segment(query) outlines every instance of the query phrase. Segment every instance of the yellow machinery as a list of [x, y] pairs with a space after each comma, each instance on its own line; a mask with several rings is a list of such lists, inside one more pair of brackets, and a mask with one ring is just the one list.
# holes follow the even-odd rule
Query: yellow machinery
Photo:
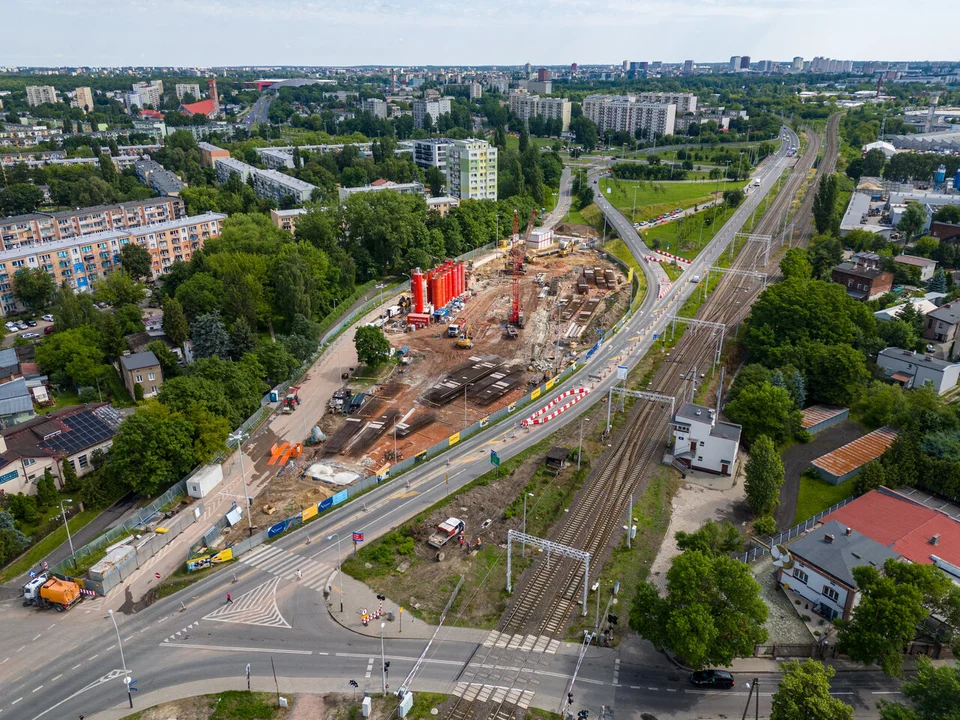
[[471, 349], [474, 345], [471, 335], [469, 323], [463, 327], [463, 330], [456, 342], [456, 347], [460, 349]]

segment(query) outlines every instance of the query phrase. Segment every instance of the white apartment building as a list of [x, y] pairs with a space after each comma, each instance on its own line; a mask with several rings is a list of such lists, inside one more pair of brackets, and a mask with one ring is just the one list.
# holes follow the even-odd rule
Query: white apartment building
[[422, 195], [424, 191], [424, 185], [418, 182], [408, 183], [394, 183], [390, 181], [377, 181], [377, 184], [372, 184], [363, 186], [347, 188], [341, 187], [338, 190], [339, 201], [344, 202], [352, 195], [360, 193], [387, 191], [391, 191], [403, 194], [418, 194]]
[[419, 129], [423, 128], [426, 116], [430, 115], [432, 125], [436, 126], [440, 116], [451, 112], [451, 99], [448, 97], [443, 97], [436, 100], [415, 100], [413, 103], [413, 110], [414, 126]]
[[568, 132], [571, 118], [572, 103], [569, 99], [561, 98], [550, 98], [533, 95], [521, 91], [510, 93], [508, 102], [510, 109], [525, 125], [531, 117], [542, 117], [546, 119], [560, 119], [562, 123], [562, 131]]
[[195, 101], [202, 99], [199, 84], [195, 83], [177, 83], [175, 86], [175, 90], [178, 101], [182, 102], [184, 98], [187, 94], [191, 95]]
[[636, 96], [589, 95], [582, 102], [583, 114], [595, 123], [601, 133], [608, 130], [629, 132], [632, 136], [638, 129], [646, 130], [648, 136], [656, 135], [674, 135], [677, 108], [676, 104], [643, 103], [638, 101]]
[[480, 199], [497, 200], [497, 148], [482, 140], [474, 139], [452, 141], [447, 147], [447, 187], [449, 194], [462, 200], [471, 199]]
[[368, 112], [375, 117], [383, 119], [387, 119], [387, 104], [385, 100], [374, 98], [367, 98], [362, 101], [361, 106], [362, 111]]
[[454, 141], [447, 138], [431, 138], [425, 139], [413, 140], [413, 157], [415, 164], [425, 169], [431, 167], [436, 167], [445, 173], [446, 169], [447, 148]]
[[25, 88], [27, 103], [30, 106], [37, 106], [46, 103], [57, 103], [56, 89], [52, 86], [28, 86]]
[[233, 175], [238, 175], [241, 181], [245, 183], [259, 170], [257, 168], [234, 158], [227, 157], [225, 158], [216, 158], [214, 161], [217, 183], [225, 183]]
[[310, 200], [313, 192], [317, 187], [309, 183], [287, 175], [275, 170], [257, 170], [253, 179], [254, 189], [259, 198], [274, 200], [278, 203], [282, 203], [285, 197], [293, 197], [297, 203], [301, 204]]
[[269, 169], [292, 169], [294, 166], [294, 157], [292, 153], [277, 149], [271, 148], [264, 148], [259, 151], [260, 158]]
[[158, 108], [161, 104], [163, 90], [162, 81], [153, 81], [149, 83], [144, 82], [132, 84], [132, 88], [133, 94], [139, 95], [140, 101], [138, 105], [141, 109], [149, 105]]
[[692, 93], [668, 92], [650, 92], [648, 93], [638, 93], [635, 95], [637, 102], [659, 104], [675, 104], [677, 117], [689, 113], [697, 114], [698, 100], [696, 95]]
[[482, 92], [483, 88], [481, 84], [477, 82], [468, 83], [468, 87], [469, 99], [472, 100], [480, 99], [482, 96]]
[[71, 106], [84, 110], [84, 112], [92, 111], [94, 108], [94, 104], [92, 91], [90, 87], [78, 87], [75, 91]]
[[484, 84], [486, 89], [491, 92], [496, 92], [500, 94], [507, 94], [509, 86], [509, 81], [507, 77], [500, 75], [487, 75], [484, 80]]
[[701, 470], [726, 476], [734, 476], [742, 426], [717, 420], [715, 410], [691, 403], [684, 403], [677, 410], [672, 422], [674, 439], [673, 459], [674, 463], [695, 470]]

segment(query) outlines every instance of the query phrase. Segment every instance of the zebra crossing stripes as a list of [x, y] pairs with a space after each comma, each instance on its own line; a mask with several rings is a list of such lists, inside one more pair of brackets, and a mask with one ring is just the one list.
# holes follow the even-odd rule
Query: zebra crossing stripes
[[205, 616], [203, 619], [223, 622], [282, 628], [288, 629], [292, 627], [282, 616], [276, 603], [276, 591], [279, 581], [279, 576], [274, 578], [246, 593], [229, 603], [222, 606], [215, 611]]
[[505, 702], [525, 710], [529, 707], [535, 692], [518, 688], [511, 688], [503, 686], [475, 683], [468, 683], [460, 682], [455, 687], [454, 694], [469, 702], [485, 702], [489, 701], [499, 704]]
[[[272, 545], [263, 547], [238, 559], [240, 562], [257, 568], [281, 578], [303, 585], [313, 590], [322, 592], [326, 586], [326, 582], [333, 570], [331, 566]], [[299, 570], [301, 577], [296, 576]]]
[[546, 636], [538, 636], [517, 634], [513, 635], [492, 630], [482, 644], [486, 647], [491, 647], [528, 652], [555, 654], [560, 646], [560, 641]]

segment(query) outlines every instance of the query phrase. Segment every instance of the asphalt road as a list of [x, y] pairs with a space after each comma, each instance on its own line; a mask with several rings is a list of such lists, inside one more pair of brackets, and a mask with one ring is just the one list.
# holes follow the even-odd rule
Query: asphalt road
[[[138, 682], [141, 696], [158, 697], [193, 679], [212, 689], [240, 682], [246, 662], [254, 664], [258, 687], [268, 687], [268, 657], [273, 657], [285, 687], [297, 688], [297, 678], [310, 680], [304, 687], [334, 689], [362, 676], [379, 650], [378, 640], [358, 636], [329, 622], [319, 594], [282, 579], [270, 590], [271, 574], [236, 563], [237, 584], [227, 569], [132, 616], [118, 616], [126, 664]], [[82, 604], [65, 616], [24, 609], [12, 602], [3, 610], [18, 620], [9, 624], [0, 647], [0, 711], [22, 718], [69, 717], [114, 708], [102, 717], [118, 717], [125, 698], [114, 630], [96, 600]], [[279, 550], [292, 551], [332, 569], [336, 564], [336, 545], [320, 541], [306, 546], [306, 531], [315, 538], [361, 530], [369, 542], [489, 469], [489, 450], [494, 447], [505, 460], [540, 440], [595, 405], [616, 379], [610, 372], [579, 405], [550, 423], [517, 433], [508, 425], [499, 425], [461, 443], [447, 466], [445, 457], [409, 471], [402, 482], [387, 483], [354, 502], [271, 544]], [[744, 700], [734, 692], [715, 694], [688, 688], [683, 674], [669, 668], [649, 650], [637, 661], [617, 663], [611, 650], [593, 650], [581, 669], [577, 703], [594, 710], [614, 696], [619, 707], [650, 709], [662, 717], [698, 715], [706, 718], [735, 712]], [[679, 281], [661, 301], [654, 290], [648, 293], [637, 313], [597, 351], [575, 382], [586, 383], [586, 376], [637, 361], [652, 343], [652, 332], [663, 329], [670, 308], [690, 295], [695, 284]], [[413, 688], [450, 692], [466, 661], [477, 649], [476, 643], [449, 639], [435, 646]], [[758, 173], [761, 184], [686, 273], [698, 273], [713, 262], [785, 168], [785, 145]], [[575, 657], [560, 652], [537, 670], [535, 704], [549, 708], [563, 694]], [[257, 588], [267, 596], [239, 622], [220, 622], [205, 617], [219, 608], [228, 590], [236, 600]], [[403, 674], [424, 643], [390, 640], [388, 653], [394, 675]], [[642, 257], [646, 249], [628, 221], [601, 198], [600, 207], [635, 253]], [[856, 675], [857, 693], [869, 693], [867, 673]], [[176, 612], [181, 600], [187, 604], [184, 613]], [[644, 272], [652, 279], [652, 269], [642, 262]], [[277, 626], [277, 614], [288, 627]]]
[[273, 99], [272, 95], [262, 95], [255, 103], [248, 114], [244, 117], [243, 122], [247, 125], [248, 131], [255, 124], [268, 122], [268, 115], [269, 107]]

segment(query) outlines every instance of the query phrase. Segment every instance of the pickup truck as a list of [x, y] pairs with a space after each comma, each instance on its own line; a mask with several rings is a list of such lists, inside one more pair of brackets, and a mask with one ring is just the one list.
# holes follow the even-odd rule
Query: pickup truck
[[436, 531], [428, 538], [428, 544], [433, 547], [440, 548], [459, 533], [465, 529], [465, 523], [461, 520], [451, 517], [438, 525]]

